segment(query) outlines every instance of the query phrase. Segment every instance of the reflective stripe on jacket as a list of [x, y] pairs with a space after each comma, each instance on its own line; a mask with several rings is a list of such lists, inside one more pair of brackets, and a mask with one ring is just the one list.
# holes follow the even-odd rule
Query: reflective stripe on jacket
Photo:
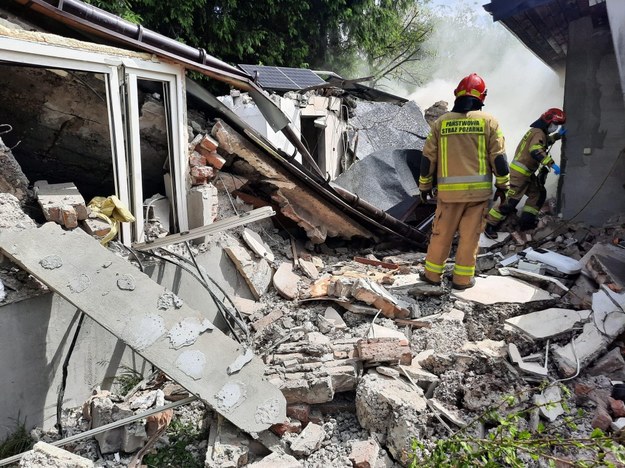
[[[513, 161], [510, 164], [510, 170], [521, 174], [528, 177], [535, 173], [541, 164], [549, 164], [552, 160], [550, 156], [546, 153], [547, 143], [547, 136], [543, 130], [531, 127], [525, 134], [517, 147]], [[533, 152], [537, 157], [532, 156]]]
[[421, 174], [420, 183], [427, 183], [431, 180], [435, 170], [437, 171], [438, 197], [443, 202], [470, 202], [487, 200], [492, 194], [493, 174], [496, 178], [495, 185], [507, 189], [509, 180], [509, 174], [497, 174], [494, 162], [496, 157], [505, 153], [504, 138], [497, 121], [490, 115], [481, 111], [470, 111], [466, 113], [449, 112], [439, 117], [433, 125], [424, 147], [423, 155], [431, 161], [429, 174]]

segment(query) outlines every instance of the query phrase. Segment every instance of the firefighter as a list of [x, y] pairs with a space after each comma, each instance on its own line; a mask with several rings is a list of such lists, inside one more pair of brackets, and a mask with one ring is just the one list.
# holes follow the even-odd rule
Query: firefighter
[[437, 177], [437, 205], [424, 270], [420, 279], [439, 286], [455, 233], [459, 234], [451, 287], [455, 289], [467, 289], [475, 285], [474, 276], [479, 237], [484, 228], [484, 222], [489, 200], [492, 194], [493, 174], [495, 178], [495, 198], [503, 201], [509, 186], [509, 169], [505, 152], [503, 135], [495, 118], [481, 110], [487, 93], [485, 82], [481, 77], [474, 73], [463, 78], [454, 91], [455, 99], [453, 109], [439, 117], [433, 124], [424, 146], [420, 169], [419, 186], [422, 202], [432, 195], [434, 173]]
[[566, 120], [565, 112], [557, 108], [550, 108], [531, 124], [518, 146], [513, 160], [510, 164], [511, 173], [510, 188], [507, 194], [505, 203], [500, 203], [497, 208], [493, 207], [488, 213], [485, 235], [490, 238], [497, 238], [497, 230], [509, 214], [515, 211], [524, 194], [528, 197], [521, 214], [519, 221], [519, 229], [523, 231], [535, 228], [537, 224], [537, 216], [546, 199], [545, 181], [550, 168], [559, 176], [560, 168], [553, 160], [549, 154], [549, 147], [558, 140], [566, 133], [565, 129], [559, 126], [564, 124]]

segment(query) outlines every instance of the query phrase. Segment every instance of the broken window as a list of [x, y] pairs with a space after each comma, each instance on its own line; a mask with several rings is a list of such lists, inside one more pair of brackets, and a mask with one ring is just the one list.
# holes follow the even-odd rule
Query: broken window
[[155, 203], [166, 198], [166, 211], [160, 210], [161, 222], [171, 234], [188, 228], [186, 206], [186, 117], [183, 94], [183, 68], [147, 60], [138, 55], [127, 57], [110, 54], [113, 49], [105, 48], [106, 52], [89, 50], [81, 43], [51, 45], [46, 43], [2, 37], [0, 41], [0, 59], [3, 69], [0, 79], [0, 122], [11, 125], [13, 130], [3, 136], [30, 181], [46, 180], [50, 183], [73, 182], [87, 202], [93, 197], [115, 195], [135, 214], [136, 222], [132, 228], [124, 223], [121, 236], [124, 243], [144, 240], [144, 220], [154, 214], [148, 211]]

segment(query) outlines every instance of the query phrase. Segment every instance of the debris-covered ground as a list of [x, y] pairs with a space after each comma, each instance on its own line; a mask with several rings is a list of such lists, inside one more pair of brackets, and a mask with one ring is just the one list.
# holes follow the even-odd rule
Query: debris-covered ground
[[[239, 272], [250, 286], [259, 290], [259, 300], [232, 298], [250, 331], [249, 346], [266, 362], [266, 378], [281, 390], [287, 401], [287, 419], [263, 434], [245, 434], [210, 409], [196, 401], [65, 446], [66, 450], [95, 462], [95, 466], [167, 466], [405, 466], [435, 461], [437, 441], [452, 440], [461, 433], [478, 441], [496, 433], [526, 465], [547, 463], [548, 459], [571, 461], [606, 454], [605, 445], [571, 447], [568, 440], [586, 440], [593, 435], [617, 433], [624, 424], [625, 410], [618, 385], [625, 374], [622, 333], [625, 328], [623, 288], [625, 258], [623, 218], [615, 218], [599, 229], [563, 222], [545, 213], [538, 228], [532, 233], [500, 234], [498, 241], [483, 240], [478, 263], [479, 275], [476, 288], [460, 292], [424, 284], [417, 278], [425, 257], [422, 252], [379, 251], [374, 247], [353, 250], [347, 242], [334, 248], [296, 242], [266, 221], [207, 237], [207, 243], [194, 247], [196, 253], [219, 246], [234, 258], [245, 253], [255, 261], [239, 263]], [[66, 437], [190, 396], [184, 389], [158, 371], [137, 385], [122, 375], [112, 393], [96, 390], [83, 407], [65, 411], [63, 423]], [[560, 443], [521, 449], [516, 433], [528, 434], [526, 438], [555, 437]], [[527, 248], [540, 252], [544, 249], [565, 255], [550, 264], [528, 260]], [[222, 211], [251, 209], [240, 201], [221, 196]], [[32, 431], [36, 440], [51, 442], [60, 438], [57, 432]], [[262, 260], [271, 265], [269, 280], [258, 277], [257, 263]], [[579, 266], [579, 271], [564, 275], [558, 268], [563, 258], [575, 261], [563, 268]], [[118, 249], [131, 262], [137, 265], [137, 257]], [[519, 432], [500, 432], [512, 422]]]

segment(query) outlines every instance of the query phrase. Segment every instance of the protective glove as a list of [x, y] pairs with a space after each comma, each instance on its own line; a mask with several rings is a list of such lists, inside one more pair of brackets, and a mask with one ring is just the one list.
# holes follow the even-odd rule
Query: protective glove
[[560, 135], [560, 138], [566, 134], [568, 130], [569, 129], [563, 128], [565, 127], [560, 127], [558, 130], [557, 134]]
[[427, 199], [430, 198], [432, 198], [432, 189], [428, 189], [430, 190], [421, 190], [419, 195], [422, 203], [427, 203]]
[[567, 129], [560, 127], [557, 132], [550, 134], [548, 138], [548, 142], [550, 145], [561, 139], [567, 132]]
[[504, 203], [506, 199], [506, 190], [499, 188], [497, 188], [494, 195], [493, 200], [494, 201], [500, 200], [499, 201], [500, 205]]
[[560, 167], [556, 164], [554, 162], [551, 166], [551, 167], [553, 170], [555, 175], [560, 175], [561, 169], [560, 171]]

